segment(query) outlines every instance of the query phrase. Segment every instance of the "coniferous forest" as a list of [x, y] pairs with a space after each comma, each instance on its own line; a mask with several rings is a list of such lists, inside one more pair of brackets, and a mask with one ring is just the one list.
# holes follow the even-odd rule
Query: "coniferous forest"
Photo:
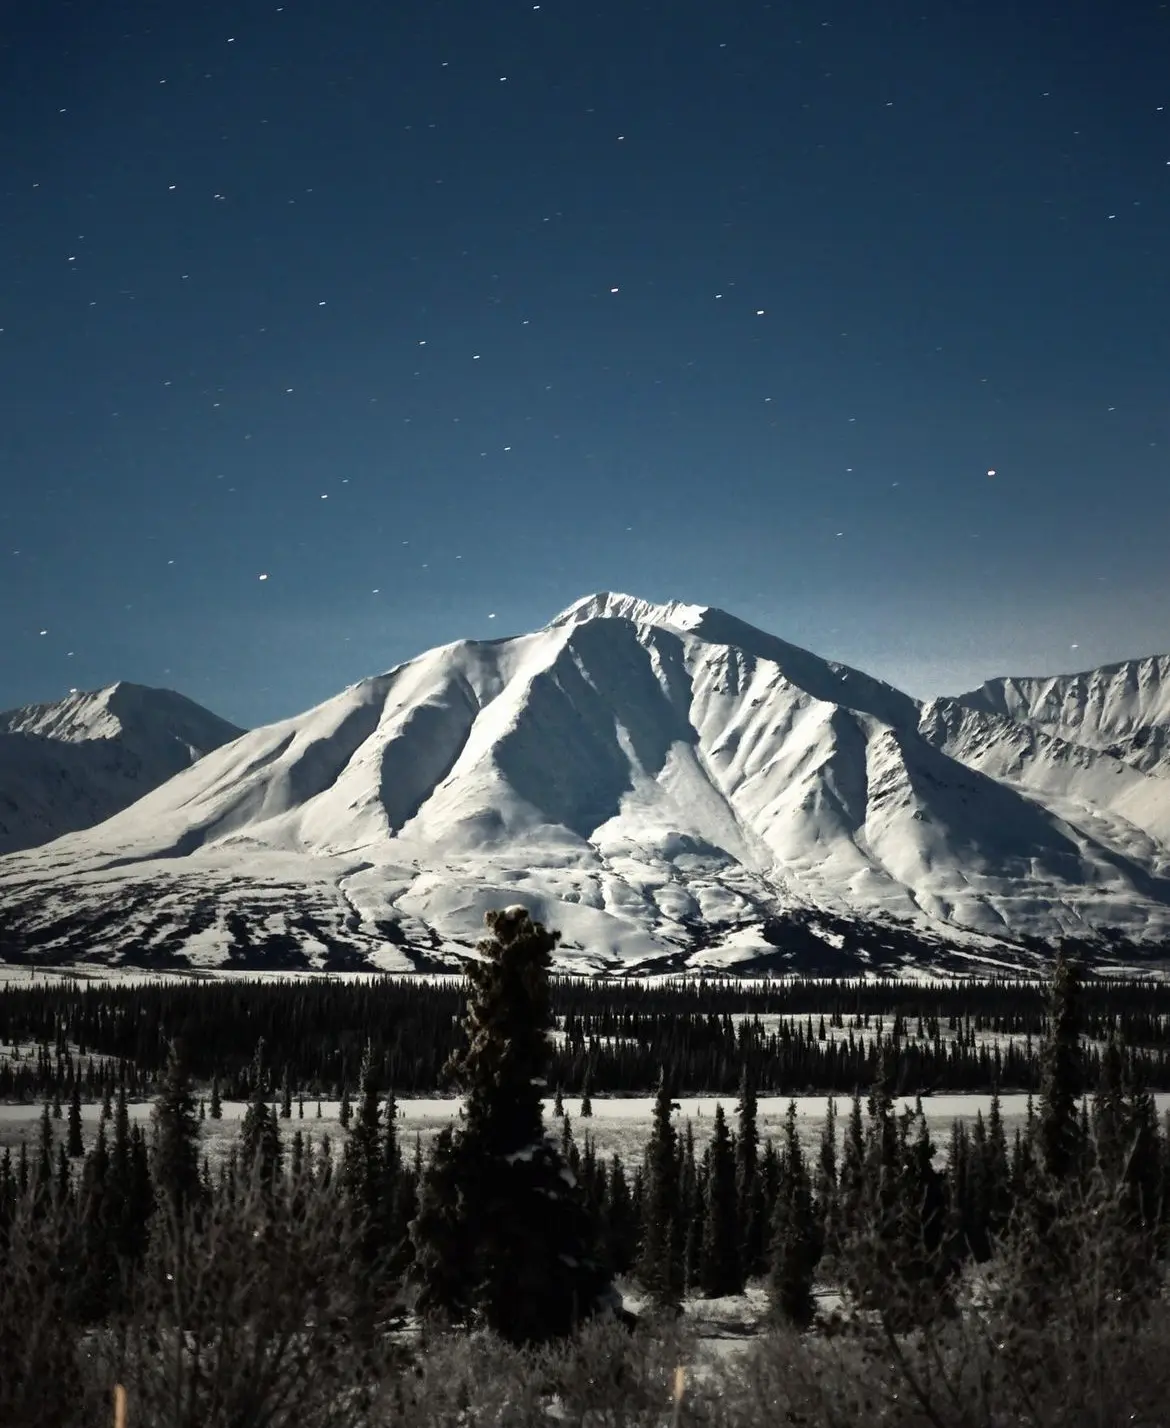
[[[549, 980], [555, 936], [515, 908], [495, 915], [466, 982], [8, 988], [0, 997], [7, 1098], [44, 1098], [37, 1137], [0, 1157], [0, 1422], [50, 1428], [111, 1421], [128, 1425], [655, 1424], [966, 1425], [1159, 1423], [1169, 1382], [1165, 1266], [1170, 1225], [1170, 1127], [1160, 1125], [1152, 1094], [1164, 1068], [1167, 1002], [1161, 987], [1089, 982], [1061, 958], [1045, 983], [599, 986]], [[637, 1164], [599, 1155], [588, 1130], [591, 1097], [653, 1085], [650, 1134]], [[734, 1300], [748, 1289], [764, 1307], [766, 1332], [734, 1363], [706, 1354], [690, 1328], [696, 1303]], [[817, 1146], [802, 1144], [793, 1107], [777, 1140], [760, 1134], [758, 1095], [807, 1088], [837, 1091]], [[924, 1087], [990, 1089], [990, 1108], [936, 1144], [919, 1103], [899, 1113], [894, 1097]], [[462, 1113], [429, 1147], [403, 1142], [395, 1097], [441, 1087], [462, 1094]], [[674, 1099], [686, 1087], [734, 1092], [701, 1152]], [[292, 1095], [340, 1093], [344, 1127], [335, 1144], [289, 1114]], [[228, 1095], [248, 1105], [229, 1152], [212, 1163], [202, 1129]], [[576, 1127], [544, 1125], [542, 1095], [552, 1085], [581, 1098]], [[997, 1093], [1008, 1086], [1034, 1090], [1025, 1124], [1008, 1133]], [[129, 1115], [131, 1099], [149, 1093], [155, 1104], [148, 1124]], [[84, 1099], [101, 1100], [99, 1120], [83, 1124]]]
[[[551, 979], [551, 1007], [557, 1030], [548, 1083], [578, 1095], [584, 1086], [601, 1095], [650, 1094], [664, 1069], [676, 1095], [735, 1094], [745, 1070], [761, 1094], [850, 1093], [873, 1084], [884, 1064], [894, 1093], [1039, 1091], [1046, 1010], [1044, 985], [1038, 981], [955, 981], [933, 984], [850, 980], [757, 982], [702, 979], [644, 983]], [[127, 985], [75, 982], [12, 983], [0, 988], [0, 1101], [68, 1097], [77, 1081], [90, 1101], [125, 1085], [132, 1099], [155, 1094], [174, 1040], [184, 1044], [189, 1074], [198, 1083], [217, 1078], [224, 1098], [244, 1099], [250, 1094], [256, 1047], [262, 1041], [268, 1074], [308, 1095], [333, 1099], [355, 1089], [363, 1060], [371, 1059], [379, 1084], [402, 1096], [436, 1095], [450, 1088], [443, 1071], [460, 1042], [469, 986], [463, 978], [381, 977], [361, 980], [197, 981]], [[1088, 1085], [1096, 1082], [1102, 1049], [1118, 1026], [1150, 1090], [1170, 1090], [1170, 985], [1157, 981], [1084, 979], [1082, 1073]]]

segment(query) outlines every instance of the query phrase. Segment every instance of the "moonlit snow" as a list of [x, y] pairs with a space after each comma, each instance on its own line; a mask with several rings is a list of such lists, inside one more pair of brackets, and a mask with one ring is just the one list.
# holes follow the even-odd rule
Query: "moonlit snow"
[[93, 957], [116, 957], [130, 927], [140, 956], [156, 946], [206, 967], [293, 949], [321, 966], [343, 945], [370, 965], [406, 969], [472, 948], [489, 909], [519, 902], [563, 933], [561, 965], [582, 969], [746, 964], [770, 950], [764, 920], [792, 913], [908, 927], [989, 958], [1020, 936], [1090, 935], [1115, 927], [1134, 940], [1162, 938], [1170, 926], [1170, 660], [1146, 660], [1085, 676], [995, 682], [970, 695], [922, 703], [861, 672], [823, 660], [713, 608], [604, 594], [584, 598], [532, 635], [444, 646], [352, 687], [308, 713], [234, 738], [103, 824], [0, 862], [0, 897], [15, 904], [43, 950], [85, 947]]
[[110, 817], [207, 753], [241, 734], [239, 729], [176, 693], [122, 682], [92, 693], [73, 691], [60, 702], [28, 706], [0, 713], [0, 853], [42, 843]]

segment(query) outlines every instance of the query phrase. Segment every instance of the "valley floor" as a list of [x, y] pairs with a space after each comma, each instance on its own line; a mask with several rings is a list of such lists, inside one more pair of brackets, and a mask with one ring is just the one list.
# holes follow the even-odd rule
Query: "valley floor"
[[[628, 1166], [639, 1162], [652, 1125], [653, 1097], [593, 1097], [593, 1116], [581, 1119], [578, 1100], [566, 1096], [564, 1104], [578, 1146], [588, 1135], [603, 1158], [618, 1153]], [[421, 1098], [398, 1100], [399, 1132], [405, 1155], [411, 1154], [416, 1133], [425, 1153], [437, 1132], [457, 1118], [462, 1103], [458, 1098]], [[779, 1139], [790, 1100], [795, 1101], [801, 1138], [811, 1148], [818, 1140], [825, 1117], [828, 1097], [811, 1096], [759, 1098], [760, 1136]], [[936, 1147], [944, 1150], [953, 1120], [973, 1121], [978, 1113], [988, 1114], [991, 1097], [983, 1094], [949, 1094], [924, 1097], [923, 1107]], [[279, 1121], [286, 1142], [298, 1129], [312, 1142], [327, 1134], [339, 1150], [343, 1136], [337, 1101], [324, 1101], [318, 1118], [316, 1101], [305, 1099], [303, 1119], [294, 1100], [292, 1119]], [[710, 1136], [717, 1104], [721, 1104], [729, 1118], [734, 1114], [735, 1098], [685, 1097], [677, 1101], [676, 1125], [681, 1129], [690, 1121], [700, 1153]], [[40, 1104], [0, 1104], [0, 1148], [35, 1141], [41, 1113]], [[222, 1121], [207, 1119], [201, 1123], [201, 1137], [212, 1162], [224, 1154], [236, 1134], [247, 1104], [224, 1100]], [[1008, 1138], [1025, 1121], [1027, 1096], [1019, 1094], [1001, 1095], [1001, 1108]], [[82, 1106], [83, 1129], [88, 1142], [101, 1112], [98, 1103]], [[553, 1101], [544, 1102], [546, 1131], [555, 1137], [561, 1133], [561, 1121], [553, 1115]], [[131, 1118], [149, 1120], [153, 1101], [131, 1104]], [[1170, 1091], [1154, 1095], [1160, 1116], [1170, 1111]], [[839, 1127], [843, 1128], [849, 1098], [838, 1097]], [[898, 1110], [914, 1107], [912, 1096], [897, 1099]]]

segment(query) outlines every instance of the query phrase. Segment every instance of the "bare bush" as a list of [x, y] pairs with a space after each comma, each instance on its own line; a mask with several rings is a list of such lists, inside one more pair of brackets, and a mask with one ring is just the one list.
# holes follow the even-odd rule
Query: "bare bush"
[[257, 1180], [233, 1196], [217, 1200], [200, 1217], [157, 1222], [147, 1265], [136, 1288], [132, 1312], [101, 1339], [105, 1379], [125, 1383], [132, 1428], [311, 1428], [315, 1425], [363, 1425], [385, 1366], [380, 1339], [354, 1328], [366, 1324], [353, 1278], [354, 1246], [335, 1193], [317, 1187], [305, 1194], [295, 1183], [273, 1192]]
[[[383, 1387], [379, 1422], [389, 1428], [537, 1428], [568, 1424], [572, 1428], [660, 1428], [671, 1421], [676, 1370], [694, 1360], [695, 1342], [674, 1324], [653, 1326], [631, 1333], [615, 1320], [598, 1319], [585, 1324], [575, 1337], [540, 1349], [515, 1348], [489, 1333], [447, 1334], [431, 1340], [410, 1369], [393, 1376]], [[683, 1395], [678, 1424], [711, 1423], [706, 1394], [692, 1387]]]
[[86, 1421], [93, 1404], [93, 1382], [84, 1369], [73, 1312], [77, 1288], [77, 1225], [71, 1206], [27, 1193], [14, 1203], [12, 1220], [5, 1228], [5, 1245], [0, 1261], [0, 1423], [30, 1428], [58, 1428]]

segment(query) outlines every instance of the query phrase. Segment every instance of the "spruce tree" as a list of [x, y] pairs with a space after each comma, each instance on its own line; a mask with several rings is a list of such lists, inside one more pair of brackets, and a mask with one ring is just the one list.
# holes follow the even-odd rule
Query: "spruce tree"
[[79, 1294], [82, 1318], [90, 1323], [100, 1320], [113, 1305], [119, 1272], [119, 1246], [110, 1217], [109, 1188], [110, 1163], [104, 1122], [100, 1122], [92, 1149], [83, 1162], [81, 1182], [81, 1199], [83, 1210], [81, 1218], [84, 1264]]
[[735, 1156], [721, 1103], [717, 1104], [707, 1177], [699, 1271], [699, 1283], [705, 1298], [722, 1297], [742, 1293], [744, 1278], [740, 1253]]
[[795, 1102], [790, 1102], [786, 1118], [780, 1185], [772, 1217], [770, 1254], [769, 1295], [773, 1313], [778, 1318], [802, 1329], [811, 1324], [814, 1314], [813, 1282], [819, 1256], [818, 1233], [812, 1195], [812, 1185], [797, 1130]]
[[589, 1069], [587, 1068], [584, 1076], [579, 1114], [581, 1118], [591, 1118], [593, 1113], [590, 1082], [591, 1082]]
[[677, 1307], [681, 1301], [681, 1253], [684, 1247], [685, 1229], [680, 1223], [680, 1192], [677, 1135], [671, 1119], [677, 1104], [672, 1097], [664, 1068], [660, 1073], [651, 1133], [644, 1157], [643, 1194], [641, 1212], [641, 1234], [637, 1270], [639, 1280], [653, 1302], [660, 1308]]
[[684, 1167], [680, 1178], [679, 1223], [682, 1228], [682, 1252], [679, 1284], [684, 1293], [700, 1287], [700, 1272], [710, 1155], [709, 1146], [696, 1162], [692, 1144], [689, 1175], [685, 1163], [686, 1150], [684, 1153]]
[[[900, 1138], [901, 1161], [896, 1212], [897, 1226], [890, 1253], [891, 1287], [902, 1301], [898, 1306], [904, 1323], [922, 1325], [951, 1308], [947, 1290], [951, 1276], [957, 1266], [944, 1177], [934, 1166], [935, 1149], [920, 1103], [917, 1111], [906, 1115]], [[989, 1235], [990, 1201], [985, 1173], [988, 1162], [986, 1133], [982, 1134], [982, 1149], [974, 1153], [983, 1169], [983, 1234]]]
[[767, 1234], [766, 1217], [767, 1212], [759, 1170], [758, 1098], [754, 1081], [745, 1063], [740, 1080], [735, 1147], [737, 1217], [739, 1226], [741, 1267], [745, 1277], [754, 1277], [763, 1273], [765, 1268]]
[[282, 1150], [277, 1116], [266, 1102], [262, 1078], [257, 1077], [254, 1081], [250, 1100], [241, 1125], [239, 1144], [241, 1167], [245, 1176], [255, 1176], [263, 1189], [270, 1193], [275, 1187], [282, 1161]]
[[1012, 1205], [1011, 1166], [998, 1086], [993, 1091], [987, 1124], [986, 1179], [988, 1202], [988, 1227], [993, 1241], [997, 1241], [1006, 1228], [1010, 1218]]
[[367, 1275], [374, 1274], [383, 1255], [388, 1251], [389, 1211], [382, 1128], [382, 1110], [371, 1050], [368, 1044], [361, 1068], [356, 1112], [348, 1130], [342, 1161], [342, 1183], [357, 1238], [364, 1271]]
[[1136, 1063], [1131, 1059], [1127, 1066], [1124, 1081], [1124, 1102], [1123, 1141], [1127, 1150], [1121, 1169], [1122, 1200], [1125, 1214], [1137, 1229], [1151, 1235], [1156, 1233], [1159, 1221], [1166, 1208], [1162, 1200], [1161, 1166], [1163, 1150], [1154, 1098], [1143, 1083]]
[[50, 1104], [47, 1100], [43, 1105], [39, 1124], [37, 1157], [34, 1181], [38, 1202], [43, 1203], [51, 1185], [54, 1143]]
[[213, 1076], [211, 1085], [209, 1109], [209, 1115], [212, 1120], [222, 1120], [222, 1106], [219, 1079], [218, 1074]]
[[839, 1227], [836, 1101], [831, 1097], [827, 1101], [826, 1116], [821, 1135], [814, 1187], [816, 1208], [820, 1227], [820, 1239], [823, 1254], [830, 1258], [837, 1253]]
[[638, 1222], [632, 1192], [626, 1177], [624, 1164], [616, 1152], [611, 1159], [606, 1179], [602, 1213], [604, 1241], [608, 1268], [614, 1275], [625, 1275], [632, 1267], [637, 1253], [638, 1239]]
[[1097, 1087], [1093, 1103], [1092, 1129], [1097, 1166], [1108, 1183], [1115, 1184], [1118, 1180], [1129, 1149], [1126, 1143], [1126, 1112], [1124, 1092], [1125, 1060], [1120, 1038], [1115, 1027], [1110, 1035], [1101, 1054]]
[[69, 1109], [67, 1128], [67, 1152], [71, 1158], [81, 1158], [84, 1154], [84, 1144], [82, 1134], [82, 1125], [79, 1082], [75, 1079], [72, 1090]]
[[699, 1263], [703, 1229], [707, 1154], [697, 1158], [695, 1152], [695, 1140], [692, 1122], [688, 1117], [681, 1139], [678, 1167], [678, 1235], [681, 1239], [681, 1277], [679, 1282], [684, 1292], [699, 1285]]
[[1047, 1035], [1041, 1052], [1041, 1098], [1037, 1131], [1042, 1168], [1054, 1182], [1062, 1182], [1072, 1175], [1078, 1164], [1081, 1148], [1081, 1140], [1078, 1098], [1081, 1092], [1080, 1017], [1080, 985], [1077, 969], [1061, 952], [1056, 959], [1049, 990]]
[[[154, 1202], [153, 1189], [138, 1162], [139, 1153], [131, 1128], [125, 1085], [119, 1087], [112, 1118], [113, 1138], [106, 1181], [106, 1213], [116, 1253], [127, 1264], [136, 1264], [145, 1249], [147, 1221]], [[105, 1146], [105, 1121], [100, 1121], [99, 1136]]]
[[480, 961], [469, 967], [469, 993], [464, 1025], [466, 1044], [449, 1061], [450, 1079], [466, 1093], [462, 1124], [436, 1151], [419, 1194], [419, 1212], [411, 1229], [416, 1251], [414, 1270], [424, 1310], [439, 1310], [455, 1319], [475, 1317], [513, 1343], [534, 1344], [560, 1337], [615, 1298], [597, 1252], [595, 1229], [576, 1179], [544, 1131], [541, 1097], [551, 1053], [548, 971], [559, 937], [534, 921], [522, 906], [487, 914], [490, 936], [479, 943]]
[[195, 1101], [186, 1067], [179, 1046], [172, 1041], [161, 1087], [153, 1109], [154, 1147], [153, 1182], [160, 1201], [179, 1219], [199, 1201], [199, 1133]]
[[69, 1165], [69, 1158], [64, 1142], [58, 1142], [57, 1149], [56, 1178], [54, 1192], [56, 1204], [60, 1207], [66, 1206], [71, 1197], [72, 1187], [72, 1178]]
[[456, 1323], [470, 1322], [476, 1310], [479, 1278], [477, 1266], [477, 1228], [474, 1217], [478, 1204], [471, 1195], [470, 1176], [474, 1169], [473, 1157], [465, 1139], [450, 1127], [441, 1128], [433, 1143], [430, 1159], [419, 1185], [417, 1212], [409, 1230], [414, 1249], [412, 1278], [418, 1286], [417, 1309], [424, 1320], [435, 1315]]
[[[399, 1180], [404, 1172], [403, 1159], [399, 1141], [398, 1118], [398, 1104], [394, 1092], [390, 1091], [387, 1095], [384, 1111], [385, 1130], [383, 1139], [382, 1154], [383, 1199], [386, 1206], [391, 1206], [397, 1194]], [[405, 1223], [401, 1228], [405, 1232]]]

